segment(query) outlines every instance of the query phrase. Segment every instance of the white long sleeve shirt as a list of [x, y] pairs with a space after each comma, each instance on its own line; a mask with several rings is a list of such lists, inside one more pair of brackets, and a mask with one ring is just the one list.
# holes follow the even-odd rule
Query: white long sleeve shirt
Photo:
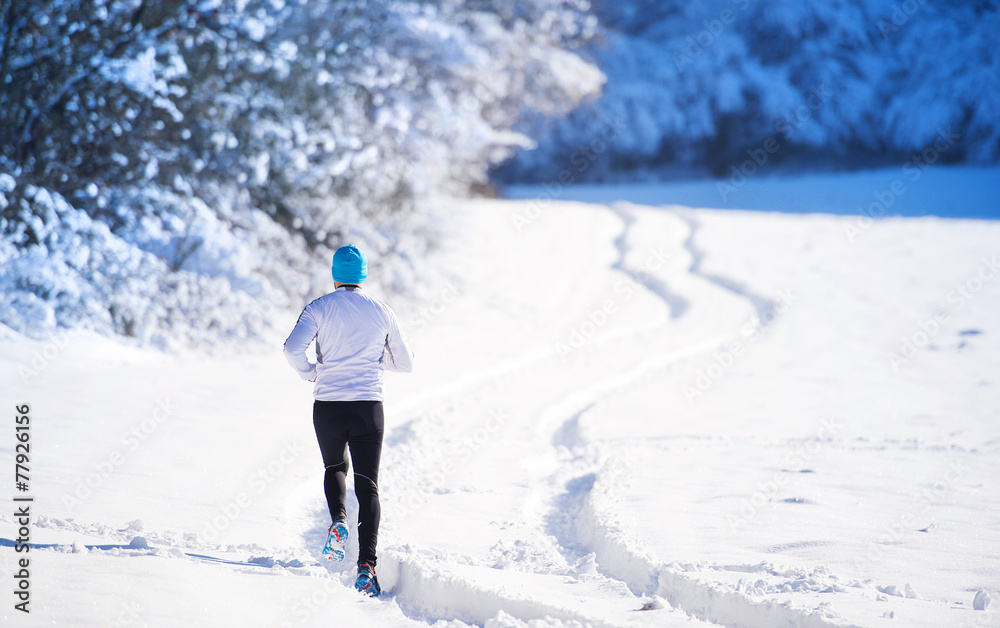
[[[333, 292], [316, 299], [305, 307], [292, 331], [284, 343], [284, 354], [289, 363], [305, 381], [315, 381], [314, 396], [316, 400], [333, 401], [382, 400], [383, 373], [385, 369], [398, 372], [411, 372], [413, 355], [404, 342], [395, 314], [388, 306], [358, 288], [352, 290], [342, 286]], [[314, 338], [316, 342], [317, 364], [312, 364], [304, 353]]]

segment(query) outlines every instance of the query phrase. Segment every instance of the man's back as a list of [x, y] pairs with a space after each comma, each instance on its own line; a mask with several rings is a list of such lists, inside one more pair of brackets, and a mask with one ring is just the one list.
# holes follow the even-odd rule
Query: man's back
[[[295, 327], [286, 341], [284, 351], [289, 361], [305, 380], [315, 381], [314, 396], [316, 400], [333, 401], [382, 400], [383, 369], [408, 373], [412, 368], [412, 357], [402, 338], [395, 315], [388, 306], [358, 288], [342, 287], [313, 301], [303, 311]], [[312, 339], [316, 339], [317, 365], [310, 365], [304, 353]]]

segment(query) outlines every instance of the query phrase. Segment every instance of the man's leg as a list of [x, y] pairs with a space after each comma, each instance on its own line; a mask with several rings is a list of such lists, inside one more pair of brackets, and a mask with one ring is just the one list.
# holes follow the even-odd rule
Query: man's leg
[[325, 467], [324, 489], [332, 519], [346, 515], [346, 474], [348, 470], [347, 451], [347, 432], [348, 422], [344, 419], [340, 404], [345, 402], [333, 402], [315, 401], [313, 415], [314, 426]]
[[351, 457], [354, 469], [355, 490], [359, 504], [358, 530], [359, 538], [359, 555], [358, 564], [368, 564], [374, 568], [377, 560], [376, 552], [377, 538], [380, 520], [380, 506], [378, 490], [378, 476], [384, 428], [384, 416], [381, 402], [374, 401], [356, 402], [361, 425], [357, 431], [352, 430], [349, 439]]

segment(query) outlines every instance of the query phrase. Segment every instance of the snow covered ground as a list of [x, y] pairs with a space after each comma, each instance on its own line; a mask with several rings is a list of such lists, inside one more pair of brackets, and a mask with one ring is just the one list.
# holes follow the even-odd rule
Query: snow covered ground
[[[721, 179], [703, 178], [683, 178], [676, 181], [644, 184], [590, 184], [560, 185], [558, 180], [539, 186], [508, 186], [504, 191], [509, 198], [552, 198], [556, 200], [582, 200], [593, 203], [611, 203], [622, 200], [649, 205], [679, 204], [691, 207], [704, 207], [797, 213], [819, 213], [875, 217], [900, 216], [934, 216], [960, 218], [1000, 219], [1000, 167], [932, 166], [932, 162], [908, 162], [897, 167], [854, 172], [789, 174], [764, 162], [760, 167], [748, 159]], [[937, 153], [930, 153], [929, 157], [938, 158]]]
[[[1000, 223], [975, 220], [842, 216], [520, 200], [451, 202], [457, 237], [437, 260], [453, 274], [429, 302], [399, 313], [418, 355], [414, 374], [387, 377], [387, 426], [381, 486], [383, 510], [379, 574], [386, 595], [375, 601], [351, 590], [352, 570], [318, 563], [328, 518], [322, 492], [322, 466], [312, 432], [310, 388], [285, 365], [277, 336], [266, 349], [215, 357], [140, 350], [83, 332], [35, 342], [6, 331], [0, 356], [0, 396], [8, 414], [2, 442], [3, 499], [31, 494], [30, 542], [44, 545], [18, 555], [13, 500], [0, 514], [5, 626], [566, 626], [887, 627], [1000, 626], [1000, 601], [974, 611], [974, 600], [1000, 596]], [[30, 404], [30, 488], [22, 494], [14, 487], [14, 405]], [[30, 616], [14, 611], [17, 559], [30, 556]], [[290, 329], [298, 312], [265, 312]]]

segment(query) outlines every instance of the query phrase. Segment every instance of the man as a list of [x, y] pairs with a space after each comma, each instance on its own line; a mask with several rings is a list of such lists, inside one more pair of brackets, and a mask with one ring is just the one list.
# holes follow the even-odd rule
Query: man
[[[348, 533], [345, 502], [348, 448], [354, 469], [355, 491], [359, 503], [358, 524], [359, 546], [357, 590], [376, 597], [381, 591], [375, 573], [377, 536], [380, 518], [380, 505], [377, 485], [384, 426], [382, 385], [384, 369], [400, 372], [411, 372], [413, 356], [403, 339], [395, 314], [388, 306], [363, 291], [361, 286], [367, 277], [367, 257], [357, 246], [349, 245], [338, 249], [333, 256], [332, 269], [335, 291], [313, 301], [306, 306], [284, 345], [285, 358], [304, 380], [315, 382], [313, 420], [325, 468], [324, 489], [333, 520], [323, 552], [329, 560], [344, 560]], [[315, 338], [317, 363], [310, 363], [304, 352]]]

